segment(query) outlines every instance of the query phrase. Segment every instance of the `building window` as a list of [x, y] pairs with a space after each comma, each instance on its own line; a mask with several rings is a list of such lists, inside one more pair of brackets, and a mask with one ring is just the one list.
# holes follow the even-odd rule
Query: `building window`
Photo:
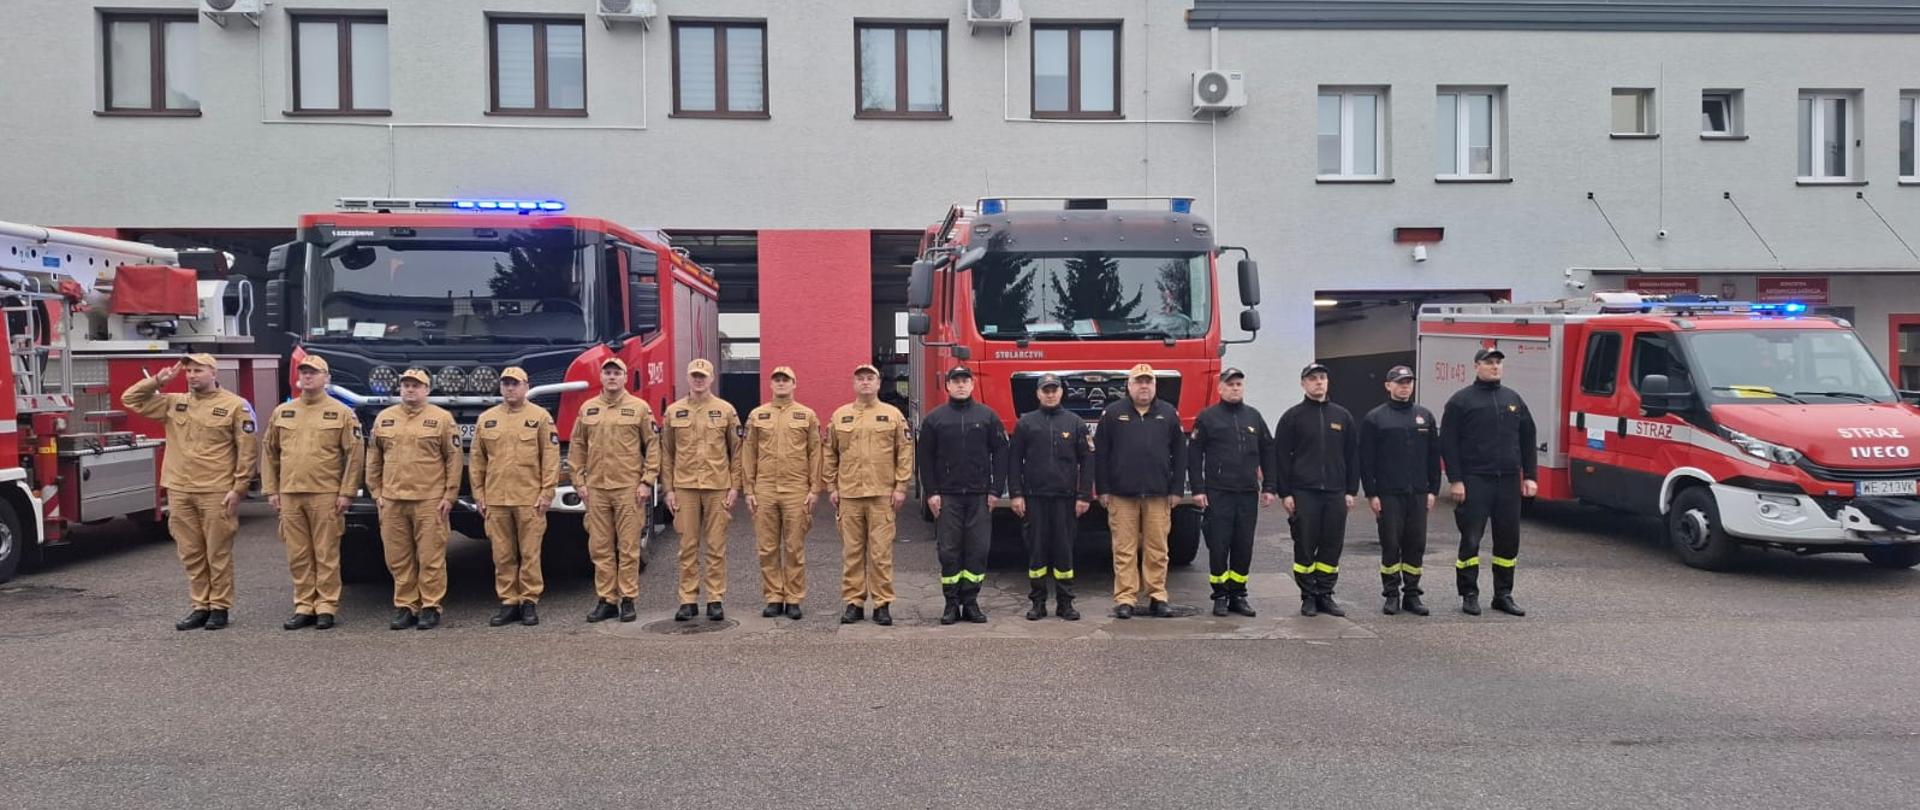
[[1903, 95], [1900, 99], [1899, 161], [1901, 179], [1907, 181], [1920, 181], [1920, 171], [1916, 171], [1916, 106], [1920, 99], [1915, 95]]
[[674, 44], [674, 113], [682, 116], [768, 118], [766, 46], [766, 26], [764, 21], [720, 22], [677, 22], [673, 24]]
[[104, 110], [111, 113], [170, 115], [198, 115], [197, 82], [197, 22], [193, 14], [103, 14], [104, 27], [103, 72], [105, 76]]
[[385, 114], [389, 111], [389, 73], [387, 23], [384, 17], [366, 16], [320, 16], [301, 15], [293, 17], [293, 109], [298, 112]]
[[1650, 136], [1656, 133], [1653, 106], [1654, 90], [1641, 88], [1614, 88], [1611, 97], [1611, 134], [1619, 136]]
[[1350, 90], [1322, 87], [1318, 97], [1318, 175], [1323, 178], [1377, 178], [1385, 176], [1385, 87]]
[[586, 80], [583, 23], [577, 20], [524, 18], [492, 18], [490, 22], [490, 111], [494, 114], [580, 116], [586, 115]]
[[1858, 161], [1855, 154], [1856, 146], [1858, 96], [1852, 93], [1803, 93], [1798, 98], [1798, 128], [1799, 132], [1798, 177], [1803, 181], [1853, 180]]
[[944, 23], [876, 23], [858, 22], [856, 26], [856, 59], [857, 117], [946, 118], [947, 114], [946, 85], [946, 27]]
[[1497, 89], [1443, 89], [1438, 94], [1435, 137], [1436, 149], [1436, 174], [1441, 179], [1484, 179], [1497, 177], [1501, 170], [1502, 146], [1500, 134], [1502, 92]]
[[1032, 115], [1037, 118], [1120, 118], [1120, 25], [1111, 24], [1035, 24], [1032, 29]]
[[1733, 138], [1742, 136], [1744, 132], [1742, 117], [1743, 93], [1739, 90], [1707, 90], [1702, 93], [1702, 112], [1701, 135], [1709, 138], [1716, 137]]

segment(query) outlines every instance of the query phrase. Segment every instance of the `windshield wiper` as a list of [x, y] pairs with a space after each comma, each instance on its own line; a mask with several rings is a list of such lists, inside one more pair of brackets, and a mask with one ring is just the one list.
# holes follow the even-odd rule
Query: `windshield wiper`
[[1169, 340], [1177, 339], [1174, 335], [1166, 331], [1157, 329], [1140, 329], [1115, 332], [1102, 333], [1096, 337], [1102, 338], [1135, 338]]
[[1022, 339], [1035, 340], [1083, 340], [1087, 337], [1082, 334], [1068, 330], [1047, 330], [1036, 332], [1030, 332], [1020, 336]]
[[1792, 395], [1797, 397], [1812, 396], [1817, 396], [1833, 398], [1855, 398], [1867, 402], [1879, 402], [1879, 398], [1866, 394], [1847, 391], [1797, 391]]
[[1781, 393], [1768, 388], [1757, 386], [1712, 386], [1710, 390], [1731, 392], [1743, 396], [1756, 394], [1780, 399], [1795, 404], [1806, 404], [1801, 400], [1795, 395]]

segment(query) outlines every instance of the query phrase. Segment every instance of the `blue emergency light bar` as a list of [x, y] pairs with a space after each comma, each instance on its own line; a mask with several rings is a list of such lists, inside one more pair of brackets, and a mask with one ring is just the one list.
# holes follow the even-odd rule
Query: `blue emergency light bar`
[[1119, 197], [1017, 197], [983, 198], [978, 200], [979, 214], [986, 216], [1007, 213], [1009, 200], [1026, 200], [1065, 201], [1069, 209], [1075, 208], [1077, 202], [1098, 202], [1099, 204], [1078, 207], [1105, 209], [1108, 202], [1167, 201], [1169, 211], [1175, 214], [1191, 215], [1193, 211], [1194, 197], [1128, 196]]
[[1749, 306], [1749, 311], [1758, 314], [1776, 314], [1791, 315], [1804, 314], [1808, 308], [1806, 304], [1798, 302], [1785, 302], [1783, 303], [1754, 303]]
[[454, 201], [454, 207], [461, 210], [516, 211], [564, 211], [566, 206], [564, 202], [553, 200], [467, 200], [463, 199]]

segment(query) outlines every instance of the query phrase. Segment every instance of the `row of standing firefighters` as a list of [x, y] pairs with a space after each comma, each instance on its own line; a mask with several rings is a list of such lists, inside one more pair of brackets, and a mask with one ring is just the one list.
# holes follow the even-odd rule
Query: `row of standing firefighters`
[[[1059, 379], [1042, 377], [1039, 408], [1021, 416], [1010, 436], [995, 414], [972, 399], [973, 377], [963, 366], [946, 373], [949, 402], [927, 413], [916, 436], [899, 409], [878, 400], [879, 373], [865, 364], [853, 372], [854, 401], [836, 410], [824, 429], [815, 413], [792, 398], [798, 380], [787, 366], [769, 374], [774, 398], [740, 420], [732, 406], [712, 394], [713, 365], [697, 359], [686, 367], [690, 393], [659, 415], [628, 391], [625, 363], [611, 358], [601, 369], [602, 394], [582, 404], [565, 454], [582, 501], [598, 600], [587, 621], [636, 619], [640, 538], [657, 480], [680, 533], [678, 622], [696, 619], [703, 584], [709, 620], [724, 619], [726, 529], [742, 492], [754, 517], [767, 617], [802, 618], [805, 537], [820, 493], [833, 502], [843, 542], [842, 623], [862, 622], [869, 601], [876, 624], [891, 625], [894, 523], [916, 469], [935, 529], [945, 605], [940, 623], [988, 621], [978, 602], [991, 536], [990, 496], [1004, 492], [1026, 525], [1032, 621], [1045, 617], [1050, 590], [1061, 618], [1076, 621], [1073, 548], [1079, 520], [1098, 494], [1112, 531], [1115, 618], [1130, 618], [1144, 589], [1152, 616], [1172, 616], [1166, 582], [1171, 511], [1187, 490], [1205, 515], [1214, 615], [1256, 615], [1247, 598], [1257, 508], [1280, 501], [1288, 513], [1302, 613], [1345, 615], [1334, 599], [1347, 513], [1362, 485], [1381, 526], [1384, 612], [1428, 613], [1419, 598], [1427, 521], [1447, 460], [1462, 538], [1456, 567], [1463, 611], [1478, 614], [1479, 538], [1492, 522], [1495, 609], [1524, 616], [1512, 599], [1520, 499], [1535, 490], [1533, 425], [1524, 401], [1499, 383], [1502, 354], [1484, 349], [1475, 359], [1479, 379], [1449, 400], [1444, 421], [1412, 402], [1412, 373], [1398, 366], [1387, 375], [1390, 400], [1359, 421], [1327, 399], [1328, 371], [1316, 363], [1301, 372], [1304, 397], [1272, 429], [1243, 398], [1244, 374], [1231, 368], [1220, 377], [1220, 402], [1200, 414], [1189, 437], [1172, 406], [1156, 398], [1154, 371], [1143, 363], [1129, 372], [1129, 398], [1107, 407], [1096, 430], [1062, 407]], [[176, 629], [224, 628], [232, 608], [235, 508], [249, 485], [260, 430], [263, 490], [277, 513], [294, 585], [295, 612], [284, 628], [333, 627], [340, 593], [339, 559], [345, 512], [362, 485], [378, 506], [382, 545], [394, 585], [392, 629], [431, 629], [441, 622], [448, 518], [460, 485], [462, 454], [452, 414], [426, 401], [432, 377], [416, 368], [400, 376], [401, 401], [376, 416], [368, 442], [353, 411], [326, 394], [330, 375], [325, 359], [309, 355], [298, 363], [298, 393], [260, 425], [246, 401], [217, 387], [212, 356], [188, 354], [179, 364], [126, 390], [126, 406], [166, 424], [169, 525], [189, 580], [193, 608]], [[468, 467], [472, 496], [492, 543], [500, 607], [489, 624], [537, 624], [545, 518], [558, 484], [561, 447], [550, 413], [529, 401], [524, 371], [501, 372], [502, 403], [477, 417]], [[158, 393], [180, 373], [188, 378], [187, 394]]]

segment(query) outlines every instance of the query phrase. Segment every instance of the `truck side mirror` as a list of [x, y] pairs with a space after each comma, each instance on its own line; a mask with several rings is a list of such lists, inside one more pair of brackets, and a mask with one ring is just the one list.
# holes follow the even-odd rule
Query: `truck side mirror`
[[1670, 377], [1660, 374], [1651, 374], [1643, 377], [1640, 388], [1643, 415], [1651, 417], [1663, 416], [1690, 407], [1693, 395], [1692, 391], [1672, 391]]
[[952, 349], [952, 355], [958, 360], [965, 361], [971, 359], [971, 352], [969, 347], [963, 346], [954, 346]]
[[930, 332], [930, 318], [925, 312], [917, 312], [908, 314], [906, 330], [909, 335], [918, 336], [924, 336]]
[[629, 282], [629, 306], [628, 319], [630, 324], [628, 332], [635, 335], [649, 334], [659, 329], [661, 304], [658, 285], [637, 280]]
[[1243, 259], [1238, 262], [1237, 268], [1238, 274], [1239, 294], [1242, 305], [1250, 307], [1258, 305], [1260, 301], [1260, 288], [1257, 262], [1250, 259]]
[[1259, 314], [1257, 310], [1249, 308], [1242, 311], [1240, 315], [1240, 326], [1241, 330], [1250, 334], [1257, 333], [1261, 325]]
[[913, 263], [908, 281], [907, 306], [911, 309], [926, 309], [933, 305], [934, 286], [933, 281], [934, 262], [922, 260]]
[[299, 268], [303, 263], [306, 246], [303, 242], [295, 241], [277, 245], [271, 249], [266, 264], [267, 275], [283, 278], [291, 271]]
[[962, 254], [954, 263], [953, 268], [956, 273], [967, 270], [979, 262], [987, 255], [986, 247], [975, 247]]

